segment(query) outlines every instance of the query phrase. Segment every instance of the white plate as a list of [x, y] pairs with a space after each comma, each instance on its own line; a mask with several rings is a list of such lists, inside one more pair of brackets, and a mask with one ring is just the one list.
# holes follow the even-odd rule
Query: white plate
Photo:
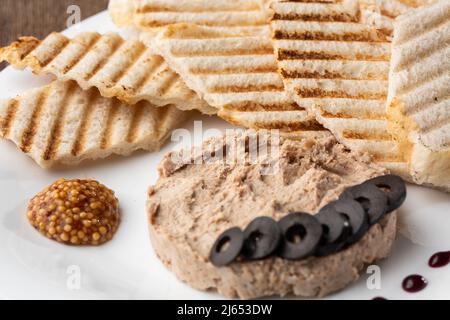
[[[155, 299], [212, 299], [221, 298], [216, 294], [199, 292], [178, 281], [159, 261], [154, 254], [148, 237], [145, 206], [147, 188], [157, 180], [156, 168], [163, 154], [175, 147], [174, 143], [168, 145], [160, 153], [139, 153], [129, 158], [116, 158], [58, 171], [44, 171], [9, 142], [0, 141], [0, 298], [11, 299]], [[345, 290], [329, 298], [336, 299], [370, 299], [376, 296], [383, 296], [388, 298], [415, 299], [429, 298], [438, 299], [450, 299], [450, 267], [435, 270], [426, 266], [430, 255], [439, 250], [450, 250], [450, 200], [448, 195], [439, 192], [411, 186], [408, 199], [401, 211], [401, 232], [409, 238], [401, 236], [397, 241], [391, 258], [381, 263], [381, 290], [369, 290], [366, 285], [367, 275]], [[113, 241], [99, 248], [80, 248], [64, 246], [48, 240], [38, 234], [28, 223], [25, 217], [27, 201], [44, 187], [61, 177], [70, 178], [95, 178], [115, 190], [121, 203], [123, 221]], [[38, 78], [27, 72], [21, 72], [6, 68], [0, 75], [0, 98], [12, 97], [30, 88], [40, 86], [48, 82], [48, 78]], [[72, 36], [81, 31], [94, 30], [101, 32], [116, 30], [106, 13], [102, 13], [83, 22], [78, 26], [65, 32]], [[416, 294], [408, 294], [402, 291], [401, 284], [404, 277], [413, 273], [420, 273], [429, 280], [428, 289]], [[200, 117], [203, 122], [204, 130], [215, 128], [222, 130], [231, 126], [216, 118]], [[193, 131], [193, 125], [191, 120], [185, 127]], [[76, 286], [79, 273], [80, 286]]]

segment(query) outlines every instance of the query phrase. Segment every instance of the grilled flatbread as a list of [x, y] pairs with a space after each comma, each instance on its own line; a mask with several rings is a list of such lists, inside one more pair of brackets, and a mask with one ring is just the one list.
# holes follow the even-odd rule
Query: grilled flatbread
[[57, 164], [74, 165], [86, 159], [95, 159], [108, 157], [113, 154], [128, 155], [139, 148], [151, 151], [158, 150], [174, 128], [189, 116], [190, 112], [183, 112], [172, 106], [156, 108], [147, 102], [141, 102], [132, 108], [116, 99], [103, 98], [95, 87], [85, 92], [74, 82], [64, 82], [56, 81], [45, 87], [32, 90], [14, 99], [0, 101], [0, 136], [13, 142], [43, 168], [48, 168]]
[[262, 8], [260, 0], [179, 0], [111, 0], [109, 6], [109, 11], [113, 20], [118, 26], [125, 27], [133, 27], [150, 31], [164, 27], [171, 24], [182, 23], [188, 23], [217, 28], [232, 28], [236, 31], [245, 31], [254, 29], [256, 27], [267, 24], [267, 13]]
[[60, 33], [52, 33], [43, 41], [30, 37], [21, 38], [8, 47], [0, 49], [0, 61], [5, 60], [17, 68], [31, 68], [36, 74], [51, 74], [61, 81], [74, 80], [85, 90], [95, 86], [105, 98], [115, 97], [131, 105], [143, 100], [157, 106], [164, 106], [172, 103], [182, 110], [197, 109], [205, 113], [212, 114], [217, 111], [210, 107], [182, 82], [177, 74], [172, 71], [161, 57], [152, 54], [149, 49], [141, 42], [137, 40], [125, 40], [115, 33], [109, 33], [103, 36], [94, 32], [80, 33], [75, 39], [70, 39]]
[[444, 0], [430, 7], [412, 11], [396, 20], [393, 45], [389, 94], [389, 118], [392, 130], [402, 147], [403, 153], [408, 156], [414, 180], [418, 183], [438, 187], [450, 192], [450, 1]]
[[306, 1], [275, 1], [272, 5], [274, 15], [271, 23], [279, 69], [287, 88], [298, 104], [315, 114], [317, 120], [332, 132], [341, 143], [354, 150], [369, 152], [375, 161], [385, 166], [395, 173], [410, 179], [407, 161], [397, 143], [388, 132], [388, 123], [386, 117], [386, 102], [388, 87], [389, 64], [391, 51], [386, 34], [360, 22], [361, 16], [357, 1], [351, 0], [319, 2], [314, 2]]
[[269, 26], [259, 28], [251, 33], [234, 32], [233, 27], [228, 30], [204, 27], [188, 24], [178, 24], [167, 27], [157, 38], [143, 34], [143, 42], [149, 42], [152, 46], [182, 78], [190, 88], [195, 91], [212, 106], [219, 109], [219, 116], [234, 124], [250, 128], [280, 129], [288, 131], [315, 131], [323, 129], [305, 109], [298, 107], [294, 100], [287, 95], [281, 78], [278, 73], [271, 40]]

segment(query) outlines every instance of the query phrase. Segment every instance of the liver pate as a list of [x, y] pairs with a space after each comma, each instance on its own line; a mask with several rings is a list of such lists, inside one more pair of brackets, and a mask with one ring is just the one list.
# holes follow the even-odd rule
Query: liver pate
[[[213, 266], [208, 260], [210, 249], [217, 237], [228, 228], [238, 226], [243, 229], [257, 216], [268, 216], [278, 220], [290, 212], [299, 211], [315, 214], [324, 206], [338, 197], [347, 188], [388, 172], [384, 169], [372, 163], [368, 155], [351, 152], [331, 137], [323, 138], [307, 138], [300, 141], [280, 138], [278, 153], [269, 154], [255, 163], [214, 161], [193, 164], [194, 156], [181, 160], [178, 153], [168, 153], [159, 166], [160, 178], [155, 186], [149, 189], [148, 212], [150, 236], [155, 251], [164, 264], [183, 281], [195, 288], [202, 290], [216, 290], [224, 296], [248, 299], [266, 296], [284, 296], [290, 294], [306, 297], [323, 296], [343, 288], [357, 279], [365, 266], [388, 256], [395, 237], [397, 217], [395, 212], [385, 218], [378, 224], [373, 226], [361, 241], [345, 250], [333, 255], [319, 258], [314, 257], [301, 261], [287, 261], [276, 257], [254, 262], [236, 262], [227, 267], [219, 268]], [[206, 141], [202, 148], [203, 153], [213, 145], [230, 147], [230, 141], [239, 142], [245, 140], [246, 133], [233, 134], [231, 140], [217, 138]], [[271, 175], [262, 174], [268, 163], [277, 164], [278, 170]], [[276, 140], [269, 139], [270, 144]]]

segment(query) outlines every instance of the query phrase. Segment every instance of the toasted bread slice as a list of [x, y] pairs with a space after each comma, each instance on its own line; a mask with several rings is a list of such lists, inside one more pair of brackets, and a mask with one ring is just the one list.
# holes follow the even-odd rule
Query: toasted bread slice
[[157, 108], [146, 102], [141, 102], [132, 108], [116, 99], [103, 98], [95, 87], [85, 92], [74, 82], [64, 82], [56, 81], [51, 84], [42, 88], [32, 90], [14, 99], [0, 101], [0, 136], [13, 142], [43, 168], [48, 168], [57, 164], [74, 165], [84, 160], [89, 159], [105, 158], [113, 154], [128, 155], [139, 148], [151, 151], [159, 149], [174, 128], [191, 113], [178, 110], [175, 106], [169, 106]]
[[242, 31], [251, 30], [255, 27], [267, 24], [267, 13], [262, 9], [260, 0], [235, 0], [231, 1], [227, 0], [165, 0], [111, 0], [109, 6], [109, 12], [113, 20], [118, 26], [125, 27], [133, 27], [149, 31], [161, 28], [171, 24], [182, 23], [189, 23], [218, 28], [231, 28]]
[[271, 23], [278, 62], [279, 70], [289, 91], [300, 106], [315, 114], [317, 120], [334, 134], [340, 142], [352, 149], [370, 153], [375, 161], [406, 178], [410, 179], [407, 162], [398, 145], [388, 133], [388, 123], [386, 117], [386, 100], [387, 96], [390, 54], [390, 44], [387, 40], [387, 35], [367, 25], [360, 23], [361, 15], [357, 1], [349, 0], [340, 1], [314, 2], [306, 1], [276, 1], [272, 3], [274, 15]]
[[188, 89], [178, 75], [171, 70], [161, 57], [152, 54], [149, 49], [141, 42], [137, 40], [125, 40], [115, 33], [110, 33], [103, 35], [93, 32], [85, 32], [72, 39], [58, 33], [52, 33], [45, 40], [41, 41], [32, 37], [24, 37], [7, 47], [0, 49], [0, 61], [5, 60], [17, 68], [31, 68], [36, 74], [52, 74], [59, 80], [74, 80], [85, 90], [96, 86], [104, 97], [115, 97], [131, 105], [143, 100], [147, 101], [156, 106], [164, 106], [172, 103], [183, 110], [197, 109], [205, 113], [211, 114], [217, 112], [197, 96], [192, 90]]
[[262, 27], [250, 33], [235, 32], [232, 27], [228, 30], [204, 27], [187, 24], [170, 25], [156, 38], [143, 34], [143, 41], [148, 42], [162, 55], [175, 71], [179, 74], [189, 87], [195, 91], [212, 106], [219, 109], [219, 116], [234, 124], [250, 128], [281, 129], [288, 131], [309, 130], [324, 130], [305, 109], [298, 107], [294, 100], [287, 95], [281, 78], [278, 73], [271, 40], [269, 26]]
[[411, 12], [398, 18], [395, 23], [389, 92], [389, 107], [388, 112], [392, 132], [401, 145], [404, 154], [408, 157], [414, 181], [421, 184], [425, 184], [450, 191], [450, 1], [444, 0], [432, 6]]

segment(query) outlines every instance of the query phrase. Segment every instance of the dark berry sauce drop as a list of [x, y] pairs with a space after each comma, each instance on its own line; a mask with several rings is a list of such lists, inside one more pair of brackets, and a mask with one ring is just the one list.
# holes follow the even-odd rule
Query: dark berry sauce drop
[[371, 300], [388, 300], [386, 298], [382, 297], [376, 297]]
[[403, 280], [402, 286], [404, 290], [410, 293], [415, 293], [420, 291], [424, 289], [428, 284], [427, 280], [423, 277], [419, 275], [410, 275]]
[[446, 252], [439, 252], [433, 255], [429, 260], [429, 266], [433, 268], [438, 268], [443, 267], [450, 263], [450, 251]]

